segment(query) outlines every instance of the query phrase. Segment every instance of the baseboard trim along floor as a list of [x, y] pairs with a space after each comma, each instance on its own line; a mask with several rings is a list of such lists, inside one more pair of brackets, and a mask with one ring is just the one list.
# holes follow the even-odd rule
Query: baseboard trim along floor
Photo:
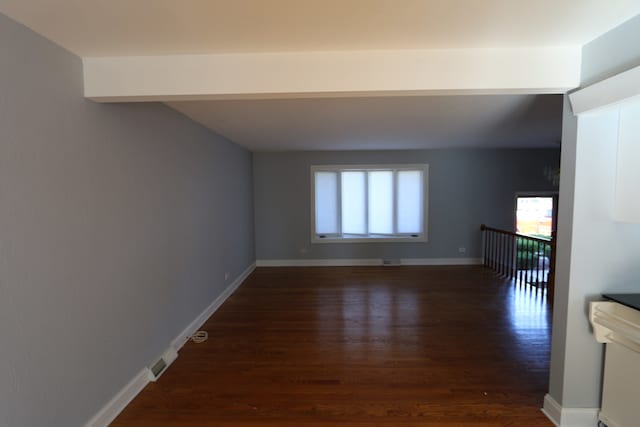
[[391, 265], [421, 266], [456, 265], [479, 265], [483, 262], [482, 258], [414, 258], [394, 260], [387, 260], [376, 258], [369, 258], [365, 259], [305, 259], [289, 260], [285, 259], [277, 260], [256, 260], [256, 267], [290, 267], [337, 266], [368, 266]]
[[547, 394], [544, 399], [544, 403], [542, 411], [557, 427], [575, 427], [596, 426], [598, 421], [598, 408], [563, 408], [554, 398]]

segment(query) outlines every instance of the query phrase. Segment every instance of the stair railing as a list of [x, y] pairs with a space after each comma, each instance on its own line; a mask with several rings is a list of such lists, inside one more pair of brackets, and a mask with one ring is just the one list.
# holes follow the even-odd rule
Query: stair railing
[[514, 280], [519, 283], [526, 284], [547, 292], [551, 302], [553, 297], [555, 260], [555, 233], [548, 239], [530, 236], [490, 227], [482, 224], [480, 229], [483, 233], [483, 259], [484, 265], [504, 277]]

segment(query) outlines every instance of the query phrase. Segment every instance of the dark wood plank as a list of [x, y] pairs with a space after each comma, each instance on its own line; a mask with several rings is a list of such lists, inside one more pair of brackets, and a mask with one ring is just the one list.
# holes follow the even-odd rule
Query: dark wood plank
[[149, 385], [112, 424], [116, 426], [319, 426], [342, 425], [377, 426], [552, 426], [539, 410], [547, 388], [550, 336], [550, 315], [545, 299], [480, 267], [345, 267], [337, 268], [258, 268], [202, 328], [209, 332], [209, 340], [202, 344], [186, 343], [178, 359], [157, 382]]

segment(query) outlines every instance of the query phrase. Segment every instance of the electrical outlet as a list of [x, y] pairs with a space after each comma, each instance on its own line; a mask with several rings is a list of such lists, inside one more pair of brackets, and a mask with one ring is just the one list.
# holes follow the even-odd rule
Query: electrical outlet
[[226, 282], [229, 278], [230, 273], [228, 272], [226, 272], [224, 276], [224, 279]]
[[459, 253], [466, 253], [466, 248], [464, 247], [459, 247], [458, 250]]

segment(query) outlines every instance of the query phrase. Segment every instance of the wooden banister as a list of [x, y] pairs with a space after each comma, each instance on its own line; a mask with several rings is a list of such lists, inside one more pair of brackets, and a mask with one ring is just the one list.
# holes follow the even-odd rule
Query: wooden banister
[[500, 229], [487, 226], [483, 224], [480, 227], [481, 231], [491, 231], [506, 235], [521, 237], [529, 239], [529, 240], [538, 241], [542, 243], [547, 243], [551, 242], [552, 238], [548, 239], [532, 236]]
[[554, 287], [555, 253], [555, 232], [550, 239], [535, 237], [487, 226], [483, 224], [479, 227], [483, 233], [483, 258], [485, 266], [494, 270], [497, 274], [534, 287], [540, 290], [546, 290], [548, 297], [552, 302]]

